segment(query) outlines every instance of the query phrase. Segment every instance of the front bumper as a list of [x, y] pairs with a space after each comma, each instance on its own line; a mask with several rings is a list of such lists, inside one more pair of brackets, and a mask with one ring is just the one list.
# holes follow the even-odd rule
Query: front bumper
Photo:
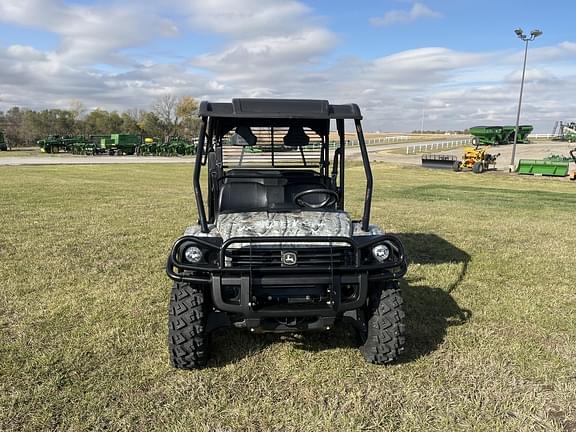
[[[251, 318], [256, 322], [262, 318], [313, 317], [335, 317], [346, 311], [360, 308], [366, 301], [370, 282], [399, 279], [407, 272], [407, 262], [403, 246], [399, 239], [391, 235], [351, 237], [278, 237], [233, 238], [223, 243], [221, 239], [184, 236], [176, 241], [170, 253], [166, 268], [168, 276], [173, 280], [205, 285], [211, 296], [213, 306], [218, 310], [243, 317], [249, 323]], [[284, 250], [308, 251], [309, 260], [293, 267], [280, 264], [280, 253]], [[206, 261], [198, 264], [186, 263], [183, 257], [183, 251], [192, 244], [205, 251]], [[387, 244], [391, 250], [390, 258], [384, 263], [377, 263], [371, 256], [371, 247], [382, 243]], [[318, 254], [310, 254], [309, 250], [318, 250]], [[271, 256], [266, 258], [264, 251], [269, 251]], [[225, 295], [230, 292], [237, 293], [232, 297]], [[244, 252], [238, 255], [239, 247]]]

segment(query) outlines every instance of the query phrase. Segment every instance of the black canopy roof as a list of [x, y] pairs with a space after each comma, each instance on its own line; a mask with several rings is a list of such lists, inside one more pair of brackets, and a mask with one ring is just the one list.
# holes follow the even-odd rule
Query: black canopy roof
[[198, 115], [202, 117], [250, 118], [262, 118], [277, 119], [281, 118], [290, 119], [363, 119], [359, 107], [355, 104], [332, 105], [326, 100], [298, 99], [268, 99], [240, 98], [238, 99], [233, 99], [231, 103], [216, 103], [205, 101], [200, 102]]

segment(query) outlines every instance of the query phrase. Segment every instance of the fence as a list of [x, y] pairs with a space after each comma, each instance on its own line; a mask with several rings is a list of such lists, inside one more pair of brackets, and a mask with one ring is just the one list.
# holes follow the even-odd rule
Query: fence
[[558, 135], [550, 134], [531, 134], [527, 137], [529, 138], [536, 139], [551, 139], [557, 137], [558, 137]]
[[406, 147], [406, 154], [414, 154], [437, 150], [442, 150], [449, 149], [457, 147], [464, 145], [471, 144], [471, 139], [461, 139], [459, 140], [443, 141], [437, 142], [418, 144], [411, 145]]

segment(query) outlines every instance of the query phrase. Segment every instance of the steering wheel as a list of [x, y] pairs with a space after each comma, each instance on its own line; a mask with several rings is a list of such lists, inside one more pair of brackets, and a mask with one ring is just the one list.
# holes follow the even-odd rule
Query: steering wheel
[[[326, 207], [332, 205], [338, 201], [339, 197], [338, 193], [332, 190], [319, 188], [320, 189], [311, 189], [300, 192], [295, 195], [293, 199], [294, 204], [302, 208], [308, 208], [317, 209]], [[324, 194], [327, 196], [325, 200], [321, 202], [317, 203], [311, 203], [303, 199], [303, 197], [312, 194]]]

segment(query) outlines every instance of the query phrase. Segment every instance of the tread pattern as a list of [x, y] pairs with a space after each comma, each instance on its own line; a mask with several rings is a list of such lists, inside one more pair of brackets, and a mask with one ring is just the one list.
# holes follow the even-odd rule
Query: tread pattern
[[375, 364], [386, 364], [395, 361], [405, 348], [405, 330], [404, 319], [405, 315], [402, 309], [403, 301], [397, 281], [389, 281], [371, 289], [366, 309], [367, 329], [364, 335], [365, 339], [359, 348], [367, 362]]
[[208, 352], [208, 336], [206, 332], [206, 308], [203, 291], [187, 283], [181, 282], [175, 282], [172, 289], [169, 307], [168, 340], [171, 362], [174, 367], [181, 369], [197, 369], [206, 366]]

